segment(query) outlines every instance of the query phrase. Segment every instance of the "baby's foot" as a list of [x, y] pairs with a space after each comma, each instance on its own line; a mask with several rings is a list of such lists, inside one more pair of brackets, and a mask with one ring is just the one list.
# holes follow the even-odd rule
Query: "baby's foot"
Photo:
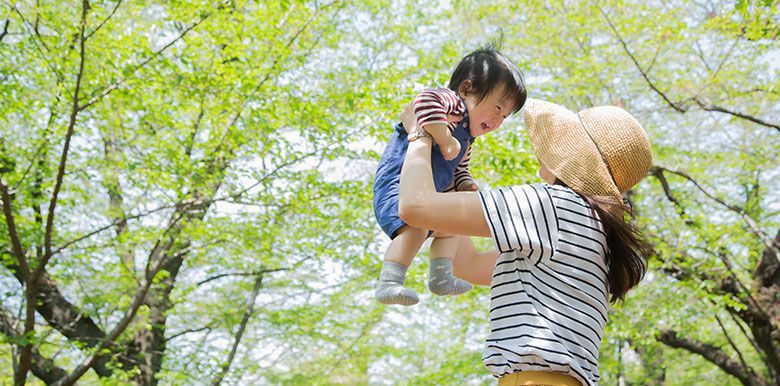
[[376, 300], [383, 304], [387, 304], [390, 305], [395, 304], [407, 306], [413, 305], [419, 303], [418, 295], [412, 290], [403, 286], [402, 284], [389, 282], [380, 282], [375, 292], [375, 296]]
[[461, 145], [457, 139], [451, 136], [449, 136], [445, 143], [439, 143], [439, 147], [444, 159], [449, 161], [455, 159], [459, 153], [461, 149]]
[[418, 295], [412, 290], [404, 287], [405, 277], [407, 267], [401, 264], [389, 261], [385, 261], [380, 272], [380, 276], [375, 293], [375, 297], [380, 303], [387, 304], [396, 304], [408, 306], [419, 303]]
[[432, 293], [439, 295], [458, 295], [467, 292], [474, 287], [469, 283], [452, 275], [452, 260], [445, 258], [436, 258], [431, 260], [430, 265], [430, 273], [428, 286]]
[[432, 293], [439, 296], [448, 295], [458, 295], [467, 292], [473, 288], [471, 284], [463, 280], [453, 276], [446, 278], [440, 278], [433, 280], [429, 280], [428, 286]]

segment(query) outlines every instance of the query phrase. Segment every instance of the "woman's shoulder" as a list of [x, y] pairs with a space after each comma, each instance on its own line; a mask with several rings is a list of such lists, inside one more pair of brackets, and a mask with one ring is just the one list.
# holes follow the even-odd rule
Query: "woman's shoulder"
[[560, 185], [553, 185], [543, 184], [546, 191], [550, 193], [551, 200], [553, 200], [553, 205], [556, 209], [556, 217], [565, 221], [569, 224], [574, 224], [598, 232], [603, 233], [603, 227], [598, 215], [584, 196], [568, 187]]
[[538, 183], [532, 183], [515, 185], [504, 188], [499, 188], [496, 190], [510, 190], [517, 192], [533, 193], [539, 196], [540, 199], [544, 200], [555, 201], [558, 199], [564, 199], [573, 200], [583, 204], [587, 207], [589, 206], [582, 196], [568, 187], [561, 185], [552, 185], [542, 182]]
[[542, 183], [519, 184], [507, 187], [501, 187], [483, 192], [483, 196], [488, 195], [496, 198], [502, 201], [507, 200], [520, 204], [541, 205], [547, 205], [558, 208], [563, 207], [570, 211], [585, 212], [590, 212], [591, 208], [583, 196], [568, 187], [561, 185], [553, 185]]
[[556, 193], [549, 185], [542, 183], [534, 183], [530, 184], [520, 184], [481, 191], [484, 200], [490, 201], [495, 205], [508, 208], [510, 213], [514, 213], [531, 218], [536, 218], [539, 213], [544, 212], [546, 217], [555, 216]]
[[540, 185], [539, 189], [543, 189], [549, 193], [554, 200], [562, 200], [575, 203], [580, 205], [590, 210], [590, 206], [582, 195], [568, 187], [563, 185], [550, 185], [546, 183], [540, 183], [531, 185]]
[[580, 194], [566, 186], [560, 185], [552, 185], [543, 183], [536, 183], [515, 185], [509, 188], [514, 196], [528, 200], [531, 205], [535, 204], [545, 207], [551, 208], [555, 217], [561, 217], [568, 218], [574, 215], [580, 216], [592, 217], [592, 210], [590, 205], [586, 199]]

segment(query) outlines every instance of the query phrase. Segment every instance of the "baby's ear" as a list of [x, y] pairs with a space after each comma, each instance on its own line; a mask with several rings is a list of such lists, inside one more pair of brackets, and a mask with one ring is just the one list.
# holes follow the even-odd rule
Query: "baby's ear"
[[467, 80], [462, 81], [458, 87], [458, 93], [462, 96], [464, 96], [470, 93], [474, 92], [473, 84], [471, 80], [467, 79]]

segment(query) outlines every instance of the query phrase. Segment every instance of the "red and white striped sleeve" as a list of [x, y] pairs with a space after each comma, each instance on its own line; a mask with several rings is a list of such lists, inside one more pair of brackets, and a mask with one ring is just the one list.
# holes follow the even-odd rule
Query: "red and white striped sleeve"
[[457, 167], [454, 174], [454, 187], [456, 191], [461, 191], [464, 183], [471, 182], [475, 183], [469, 171], [469, 163], [472, 149], [472, 145], [469, 144], [465, 153], [463, 157]]
[[424, 126], [436, 123], [448, 125], [448, 114], [462, 115], [462, 101], [454, 91], [444, 88], [438, 89], [426, 89], [414, 98], [413, 105], [418, 127], [423, 128]]

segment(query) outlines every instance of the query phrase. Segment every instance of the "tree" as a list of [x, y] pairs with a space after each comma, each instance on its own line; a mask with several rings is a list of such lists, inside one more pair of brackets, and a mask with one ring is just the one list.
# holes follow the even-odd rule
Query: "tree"
[[[5, 278], [0, 314], [3, 335], [10, 345], [15, 384], [25, 384], [30, 372], [46, 384], [72, 384], [83, 377], [154, 385], [161, 379], [185, 381], [191, 377], [216, 384], [242, 375], [233, 369], [254, 346], [271, 345], [277, 332], [261, 328], [289, 327], [309, 311], [312, 324], [327, 316], [327, 308], [308, 310], [306, 297], [333, 295], [323, 284], [331, 257], [338, 255], [347, 277], [366, 274], [352, 269], [366, 261], [365, 247], [375, 236], [368, 210], [368, 180], [332, 168], [335, 163], [359, 163], [365, 151], [351, 145], [357, 134], [387, 113], [369, 106], [377, 99], [400, 105], [396, 81], [409, 67], [376, 64], [375, 51], [405, 43], [398, 35], [360, 36], [360, 22], [385, 14], [387, 30], [406, 28], [407, 19], [386, 16], [404, 14], [408, 9], [368, 3], [288, 1], [274, 2], [177, 2], [169, 4], [83, 1], [77, 4], [6, 3], [3, 7], [2, 60], [2, 219], [0, 244]], [[353, 45], [360, 51], [334, 58], [333, 52]], [[347, 116], [344, 112], [359, 106], [365, 113]], [[263, 303], [287, 296], [290, 303]]]
[[[15, 383], [241, 384], [495, 383], [479, 361], [487, 329], [488, 289], [478, 289], [458, 298], [431, 297], [424, 288], [426, 261], [420, 258], [410, 269], [408, 282], [423, 295], [421, 305], [406, 309], [380, 306], [370, 297], [385, 239], [374, 223], [370, 205], [371, 174], [398, 111], [421, 87], [445, 85], [456, 60], [491, 37], [503, 36], [503, 51], [522, 67], [532, 97], [548, 99], [575, 110], [602, 104], [619, 104], [635, 114], [650, 134], [656, 158], [650, 176], [631, 193], [639, 221], [656, 246], [647, 278], [624, 303], [612, 309], [600, 360], [603, 384], [775, 384], [778, 376], [777, 256], [778, 230], [778, 97], [778, 13], [775, 2], [549, 2], [543, 1], [369, 2], [294, 1], [145, 3], [83, 1], [61, 4], [35, 2], [3, 3], [0, 19], [0, 210], [0, 337], [0, 380]], [[477, 141], [471, 167], [482, 188], [535, 181], [536, 163], [518, 118], [512, 118], [498, 131]]]

